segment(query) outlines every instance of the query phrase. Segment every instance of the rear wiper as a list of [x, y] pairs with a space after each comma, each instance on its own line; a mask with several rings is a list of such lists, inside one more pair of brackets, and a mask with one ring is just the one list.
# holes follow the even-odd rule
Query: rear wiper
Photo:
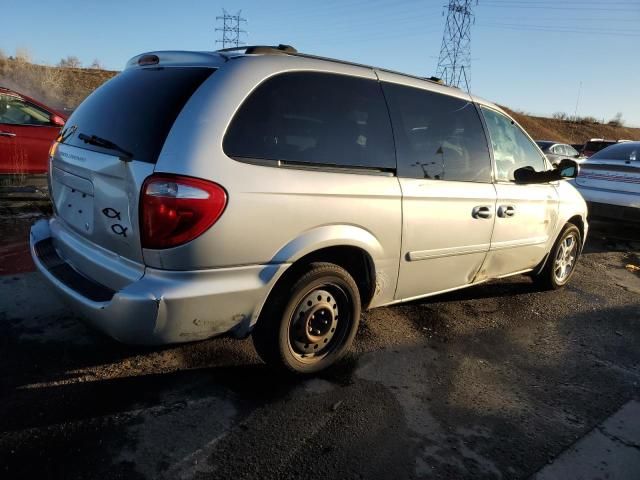
[[86, 143], [115, 151], [120, 152], [119, 158], [123, 161], [128, 162], [132, 160], [133, 154], [114, 143], [106, 139], [99, 137], [95, 135], [87, 135], [83, 133], [78, 134], [78, 138]]

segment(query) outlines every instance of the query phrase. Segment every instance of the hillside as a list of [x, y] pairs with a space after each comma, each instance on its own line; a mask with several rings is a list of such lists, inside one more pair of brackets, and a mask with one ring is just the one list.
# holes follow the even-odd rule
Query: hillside
[[30, 96], [54, 108], [61, 109], [73, 109], [97, 87], [119, 72], [94, 69], [72, 68], [61, 68], [45, 66], [29, 63], [23, 61], [0, 58], [0, 85], [17, 91], [25, 95]]
[[[16, 60], [0, 58], [0, 86], [8, 87], [44, 102], [55, 108], [74, 109], [91, 91], [119, 72], [94, 69], [49, 67]], [[606, 124], [594, 123], [580, 123], [543, 117], [530, 116], [504, 108], [523, 126], [534, 139], [555, 141], [569, 143], [582, 143], [590, 138], [625, 139], [640, 140], [640, 128], [618, 127]]]
[[527, 131], [535, 140], [548, 140], [567, 143], [583, 143], [590, 138], [594, 138], [640, 140], [640, 128], [624, 127], [616, 127], [611, 125], [599, 123], [577, 123], [565, 120], [561, 120], [550, 118], [525, 115], [521, 113], [515, 112], [505, 107], [502, 107], [512, 115]]

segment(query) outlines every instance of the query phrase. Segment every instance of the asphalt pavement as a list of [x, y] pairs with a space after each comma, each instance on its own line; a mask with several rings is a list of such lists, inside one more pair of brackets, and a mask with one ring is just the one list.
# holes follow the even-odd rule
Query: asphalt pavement
[[365, 312], [352, 352], [334, 368], [313, 378], [292, 378], [273, 371], [258, 360], [250, 341], [221, 337], [198, 343], [150, 349], [123, 346], [86, 327], [49, 291], [31, 264], [25, 242], [29, 225], [47, 209], [0, 207], [0, 478], [109, 479], [113, 478], [156, 479], [423, 478], [465, 479], [640, 478], [640, 273], [629, 266], [640, 266], [640, 229], [596, 223], [570, 286], [555, 292], [538, 292], [527, 276], [518, 276], [411, 303]]

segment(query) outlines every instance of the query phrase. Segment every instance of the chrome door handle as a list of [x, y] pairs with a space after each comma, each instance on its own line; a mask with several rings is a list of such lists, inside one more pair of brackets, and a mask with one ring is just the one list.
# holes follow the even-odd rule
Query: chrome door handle
[[13, 137], [17, 136], [16, 135], [15, 133], [0, 131], [0, 136]]
[[477, 206], [473, 208], [472, 213], [472, 217], [478, 219], [476, 218], [480, 218], [487, 219], [492, 217], [492, 215], [491, 208], [487, 206]]
[[498, 209], [498, 216], [503, 218], [512, 217], [515, 215], [515, 207], [511, 205], [501, 205]]

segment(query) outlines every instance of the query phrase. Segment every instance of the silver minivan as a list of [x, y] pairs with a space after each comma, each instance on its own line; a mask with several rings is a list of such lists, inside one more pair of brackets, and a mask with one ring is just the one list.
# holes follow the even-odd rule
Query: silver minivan
[[529, 273], [542, 288], [558, 288], [569, 282], [587, 234], [585, 201], [564, 178], [576, 176], [578, 165], [568, 160], [554, 170], [534, 142], [506, 113], [493, 104], [437, 82], [367, 66], [301, 54], [286, 45], [205, 52], [153, 52], [131, 58], [124, 71], [96, 90], [74, 112], [51, 150], [49, 173], [54, 215], [33, 225], [30, 237], [31, 252], [38, 269], [61, 296], [91, 324], [119, 341], [137, 344], [161, 344], [199, 340], [227, 332], [240, 338], [252, 334], [258, 354], [266, 361], [295, 372], [313, 373], [332, 364], [348, 349], [356, 333], [361, 310], [428, 296], [515, 274]]

